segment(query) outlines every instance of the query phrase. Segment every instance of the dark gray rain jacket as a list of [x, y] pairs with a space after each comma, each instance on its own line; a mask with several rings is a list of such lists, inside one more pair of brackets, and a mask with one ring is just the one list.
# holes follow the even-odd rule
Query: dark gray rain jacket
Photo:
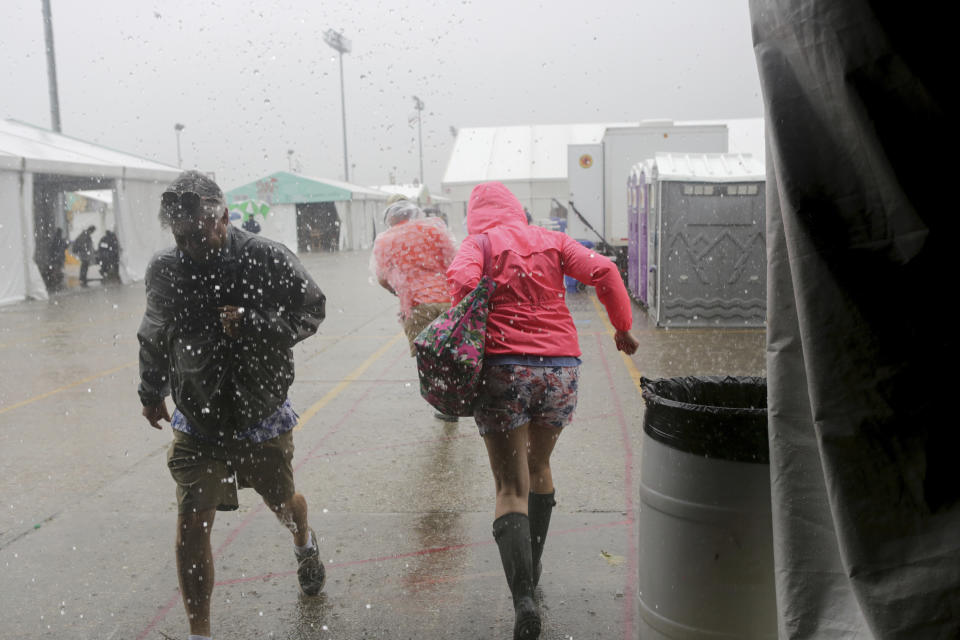
[[[221, 258], [199, 265], [174, 247], [160, 252], [152, 258], [145, 277], [147, 305], [138, 333], [140, 345], [140, 398], [144, 406], [154, 405], [171, 393], [175, 404], [195, 429], [217, 440], [250, 426], [273, 413], [282, 403], [294, 378], [292, 345], [314, 334], [325, 315], [325, 296], [296, 257], [284, 245], [230, 226], [228, 230], [228, 241]], [[232, 338], [224, 333], [217, 308], [226, 305], [243, 306], [245, 319], [240, 337]]]

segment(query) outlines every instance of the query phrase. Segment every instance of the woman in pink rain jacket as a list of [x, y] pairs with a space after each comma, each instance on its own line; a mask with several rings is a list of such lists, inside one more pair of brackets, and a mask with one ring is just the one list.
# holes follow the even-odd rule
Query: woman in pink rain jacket
[[549, 458], [563, 427], [571, 421], [576, 404], [580, 349], [573, 320], [565, 303], [564, 275], [570, 275], [586, 285], [594, 286], [615, 330], [616, 347], [631, 355], [639, 344], [630, 332], [633, 310], [616, 265], [562, 233], [528, 225], [523, 206], [502, 183], [492, 182], [479, 185], [471, 192], [467, 216], [468, 234], [446, 274], [454, 305], [475, 288], [483, 273], [483, 252], [476, 235], [486, 234], [490, 247], [490, 272], [497, 285], [490, 301], [485, 348], [484, 385], [473, 414], [487, 449], [497, 491], [493, 531], [513, 598], [515, 610], [514, 638], [537, 638], [540, 630], [539, 614], [531, 596], [541, 574], [540, 562], [555, 496]]

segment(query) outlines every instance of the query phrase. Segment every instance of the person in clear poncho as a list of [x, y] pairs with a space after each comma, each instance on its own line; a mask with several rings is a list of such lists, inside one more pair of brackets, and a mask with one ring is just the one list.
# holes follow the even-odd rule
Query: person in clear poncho
[[[388, 205], [384, 213], [384, 222], [389, 228], [376, 238], [370, 265], [371, 270], [382, 287], [400, 298], [400, 320], [409, 343], [411, 355], [415, 355], [414, 341], [418, 334], [438, 316], [450, 307], [450, 298], [447, 289], [445, 272], [456, 252], [455, 238], [441, 218], [436, 217], [424, 218], [420, 209], [415, 203], [406, 199], [400, 199]], [[456, 421], [458, 417], [437, 413], [436, 417], [446, 421]]]

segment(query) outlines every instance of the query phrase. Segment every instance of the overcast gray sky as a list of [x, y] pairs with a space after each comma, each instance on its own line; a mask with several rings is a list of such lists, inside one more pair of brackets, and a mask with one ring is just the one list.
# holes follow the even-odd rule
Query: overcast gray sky
[[[412, 94], [425, 100], [423, 127], [425, 180], [437, 192], [453, 141], [449, 127], [670, 119], [704, 119], [760, 116], [762, 109], [746, 0], [560, 0], [537, 2], [522, 0], [373, 2], [262, 1], [130, 0], [52, 1], [63, 133], [176, 165], [175, 123], [182, 122], [183, 166], [215, 171], [225, 190], [287, 167], [288, 148], [306, 175], [343, 178], [339, 74], [335, 54], [322, 40], [323, 30], [335, 27], [353, 42], [353, 52], [345, 57], [348, 144], [353, 183], [384, 184], [395, 166], [399, 181], [409, 182], [418, 172], [416, 129], [407, 124], [414, 112]], [[0, 99], [0, 116], [50, 127], [41, 0], [5, 0], [1, 10], [5, 44], [0, 69], [6, 88]]]

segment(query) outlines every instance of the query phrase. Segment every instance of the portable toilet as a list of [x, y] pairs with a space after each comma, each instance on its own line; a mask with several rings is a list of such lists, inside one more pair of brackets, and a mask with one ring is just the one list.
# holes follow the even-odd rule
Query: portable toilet
[[747, 154], [657, 154], [650, 165], [650, 185], [648, 194], [647, 241], [649, 254], [647, 302], [651, 315], [660, 327], [765, 327], [766, 295], [765, 201], [765, 170], [762, 162]]
[[651, 181], [650, 177], [653, 164], [652, 160], [633, 165], [627, 181], [628, 245], [627, 283], [630, 295], [644, 306], [648, 306], [648, 281], [647, 277], [649, 260], [648, 239], [649, 199]]

